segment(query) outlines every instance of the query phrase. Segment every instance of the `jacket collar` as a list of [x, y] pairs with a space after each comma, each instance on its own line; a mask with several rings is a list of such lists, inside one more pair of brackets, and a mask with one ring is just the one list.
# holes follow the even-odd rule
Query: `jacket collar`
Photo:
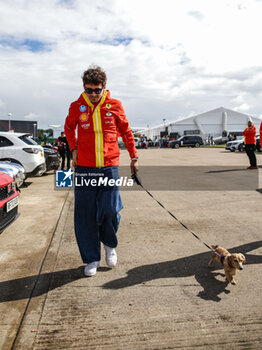
[[77, 101], [78, 102], [82, 104], [88, 105], [92, 108], [97, 107], [95, 106], [100, 105], [104, 103], [105, 99], [110, 98], [110, 91], [106, 89], [102, 97], [98, 103], [94, 105], [95, 104], [92, 104], [85, 93], [85, 91], [82, 92]]

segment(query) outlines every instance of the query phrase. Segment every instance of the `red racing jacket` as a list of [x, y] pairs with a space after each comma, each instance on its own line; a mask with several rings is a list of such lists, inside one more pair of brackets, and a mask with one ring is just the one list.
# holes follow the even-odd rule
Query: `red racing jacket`
[[[80, 95], [79, 99], [70, 105], [69, 112], [65, 122], [64, 130], [71, 150], [77, 149], [78, 154], [77, 164], [81, 166], [94, 167], [102, 167], [119, 165], [119, 158], [118, 135], [120, 134], [131, 158], [137, 158], [137, 152], [135, 146], [134, 138], [123, 108], [121, 102], [110, 97], [110, 93], [107, 89], [98, 104], [93, 105], [88, 98], [85, 92]], [[77, 139], [76, 136], [76, 127], [77, 129]]]
[[247, 127], [242, 133], [243, 136], [245, 136], [244, 143], [247, 144], [256, 144], [256, 128], [254, 124], [253, 123], [251, 127]]
[[261, 121], [260, 128], [260, 145], [262, 148], [262, 123]]

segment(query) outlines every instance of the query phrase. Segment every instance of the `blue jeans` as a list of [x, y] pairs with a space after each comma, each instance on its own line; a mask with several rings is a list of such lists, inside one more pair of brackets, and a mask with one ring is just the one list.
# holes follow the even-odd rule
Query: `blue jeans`
[[74, 218], [76, 239], [83, 262], [88, 264], [94, 261], [100, 261], [101, 257], [101, 242], [114, 249], [118, 244], [117, 233], [120, 221], [120, 216], [119, 212], [123, 207], [118, 186], [113, 186], [103, 181], [107, 179], [112, 179], [116, 180], [119, 178], [117, 166], [100, 168], [96, 168], [77, 166], [75, 178], [75, 205]]

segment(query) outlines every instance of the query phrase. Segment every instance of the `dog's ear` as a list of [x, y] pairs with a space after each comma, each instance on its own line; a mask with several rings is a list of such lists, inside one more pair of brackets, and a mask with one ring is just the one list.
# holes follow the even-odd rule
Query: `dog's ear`
[[226, 259], [229, 264], [233, 264], [235, 257], [232, 255], [228, 255], [225, 257], [225, 261]]
[[245, 256], [241, 253], [239, 253], [240, 258], [242, 262], [245, 262], [246, 260]]

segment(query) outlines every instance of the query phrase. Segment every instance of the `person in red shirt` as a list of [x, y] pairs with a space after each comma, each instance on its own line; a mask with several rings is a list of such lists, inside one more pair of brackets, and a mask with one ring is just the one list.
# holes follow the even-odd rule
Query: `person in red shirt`
[[260, 130], [260, 148], [262, 148], [262, 123], [261, 121]]
[[255, 156], [256, 144], [256, 128], [254, 124], [249, 119], [247, 128], [242, 132], [242, 135], [246, 137], [245, 138], [244, 140], [246, 152], [250, 162], [250, 167], [249, 165], [248, 169], [258, 169], [257, 165], [256, 154]]
[[84, 271], [86, 277], [95, 275], [99, 266], [101, 257], [100, 246], [102, 241], [105, 249], [106, 262], [109, 267], [114, 267], [117, 262], [116, 248], [118, 243], [117, 232], [120, 220], [119, 212], [123, 207], [118, 186], [97, 186], [100, 180], [110, 179], [115, 180], [119, 179], [118, 171], [119, 159], [118, 135], [121, 135], [130, 156], [130, 166], [132, 174], [138, 172], [138, 158], [133, 135], [120, 100], [111, 98], [109, 90], [106, 90], [107, 75], [99, 66], [91, 66], [82, 76], [84, 91], [77, 100], [70, 105], [69, 112], [65, 122], [65, 132], [72, 154], [72, 165], [76, 168], [75, 181], [75, 214], [74, 218], [76, 239], [83, 262], [87, 264]]

